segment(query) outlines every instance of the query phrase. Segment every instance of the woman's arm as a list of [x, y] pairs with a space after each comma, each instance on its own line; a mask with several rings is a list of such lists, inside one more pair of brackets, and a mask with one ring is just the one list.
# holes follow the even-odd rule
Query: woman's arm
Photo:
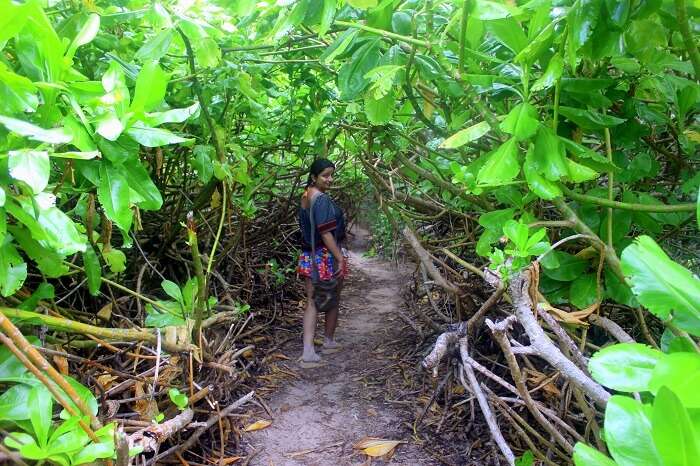
[[328, 231], [321, 235], [323, 241], [325, 245], [333, 255], [335, 259], [337, 267], [336, 268], [336, 274], [338, 274], [342, 271], [344, 263], [344, 258], [340, 249], [336, 241], [334, 236], [333, 231]]

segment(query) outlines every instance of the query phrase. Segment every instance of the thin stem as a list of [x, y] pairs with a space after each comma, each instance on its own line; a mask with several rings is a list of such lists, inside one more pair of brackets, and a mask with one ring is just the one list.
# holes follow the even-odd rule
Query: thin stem
[[464, 68], [467, 26], [469, 17], [469, 0], [464, 0], [460, 24], [459, 49], [459, 62], [458, 69], [461, 74]]
[[371, 27], [362, 24], [344, 21], [336, 19], [335, 24], [346, 27], [357, 28], [372, 33], [382, 36], [382, 37], [392, 39], [410, 44], [427, 48], [430, 48], [430, 42], [426, 41], [423, 41], [410, 37]]
[[[609, 247], [613, 247], [613, 208], [609, 206], [607, 213], [608, 213], [607, 222], [607, 243]], [[612, 152], [610, 130], [606, 127], [604, 130], [606, 153], [608, 161], [612, 164]], [[614, 202], [614, 173], [611, 169], [608, 173], [608, 202]]]
[[562, 185], [561, 187], [566, 195], [576, 201], [608, 207], [615, 209], [636, 211], [641, 212], [659, 213], [682, 212], [694, 212], [696, 208], [696, 203], [691, 203], [675, 204], [671, 205], [661, 204], [657, 205], [651, 204], [642, 204], [621, 202], [578, 193]]
[[688, 22], [685, 0], [675, 0], [677, 22], [687, 51], [695, 72], [695, 80], [700, 79], [700, 54]]

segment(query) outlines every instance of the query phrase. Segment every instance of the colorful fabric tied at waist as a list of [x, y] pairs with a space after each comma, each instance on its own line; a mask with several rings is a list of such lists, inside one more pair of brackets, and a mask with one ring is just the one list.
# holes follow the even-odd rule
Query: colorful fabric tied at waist
[[[328, 249], [325, 247], [316, 250], [315, 258], [320, 280], [324, 281], [333, 279], [336, 271], [336, 263], [335, 259]], [[297, 270], [298, 276], [311, 278], [312, 274], [311, 251], [305, 251], [300, 254]], [[343, 264], [343, 268], [340, 275], [340, 279], [346, 277], [348, 272], [347, 267], [347, 259]], [[344, 248], [342, 251], [344, 257], [348, 257]]]

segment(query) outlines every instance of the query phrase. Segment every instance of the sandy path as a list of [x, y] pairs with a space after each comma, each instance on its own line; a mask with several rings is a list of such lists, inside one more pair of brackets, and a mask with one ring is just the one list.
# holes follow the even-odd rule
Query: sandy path
[[[412, 465], [439, 465], [418, 445], [412, 442], [410, 428], [405, 424], [411, 420], [393, 404], [369, 395], [372, 372], [381, 370], [390, 363], [385, 356], [391, 353], [391, 341], [402, 337], [394, 310], [401, 306], [400, 289], [408, 278], [406, 270], [398, 269], [392, 264], [378, 259], [362, 257], [362, 243], [356, 245], [350, 256], [351, 275], [343, 292], [340, 321], [337, 336], [344, 348], [344, 352], [323, 356], [328, 365], [322, 368], [303, 370], [292, 362], [301, 352], [300, 338], [283, 347], [283, 352], [292, 359], [286, 366], [300, 374], [301, 379], [290, 383], [278, 391], [269, 402], [274, 417], [272, 426], [260, 431], [245, 434], [245, 439], [258, 453], [249, 464], [262, 466], [299, 465], [362, 465], [368, 457], [353, 450], [352, 444], [366, 436], [409, 441], [398, 447], [393, 458], [388, 461], [376, 459], [371, 464]], [[322, 335], [322, 319], [318, 326], [317, 337]]]

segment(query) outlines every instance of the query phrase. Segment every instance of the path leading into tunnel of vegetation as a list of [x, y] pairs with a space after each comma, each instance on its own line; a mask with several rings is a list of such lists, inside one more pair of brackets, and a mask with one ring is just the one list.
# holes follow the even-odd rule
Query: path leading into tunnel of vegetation
[[[400, 402], [376, 395], [383, 390], [371, 376], [396, 362], [401, 353], [393, 347], [400, 339], [403, 326], [395, 312], [402, 304], [400, 290], [409, 278], [407, 267], [363, 256], [363, 236], [359, 236], [350, 253], [351, 271], [343, 293], [337, 338], [345, 350], [339, 353], [323, 356], [325, 367], [303, 370], [295, 361], [301, 350], [301, 338], [296, 338], [283, 348], [283, 353], [291, 358], [285, 365], [298, 374], [299, 378], [281, 386], [268, 403], [273, 415], [271, 427], [244, 435], [245, 440], [256, 453], [250, 465], [358, 465], [366, 462], [367, 456], [352, 448], [354, 443], [366, 436], [407, 441], [399, 446], [390, 460], [374, 458], [371, 464], [413, 465], [438, 465], [429, 453], [411, 437], [411, 422]], [[318, 319], [317, 338], [322, 335], [322, 319]], [[301, 312], [298, 317], [301, 330]]]

